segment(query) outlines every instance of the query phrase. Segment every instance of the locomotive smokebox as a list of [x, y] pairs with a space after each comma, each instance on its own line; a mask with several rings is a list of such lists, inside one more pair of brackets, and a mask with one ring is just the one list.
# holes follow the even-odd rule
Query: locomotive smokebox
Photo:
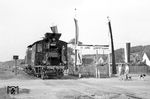
[[46, 39], [50, 39], [55, 38], [57, 40], [59, 40], [60, 36], [61, 38], [61, 33], [46, 33], [45, 36]]
[[53, 33], [46, 33], [45, 35], [45, 39], [53, 39], [53, 38], [57, 40], [59, 40], [59, 39], [61, 35], [62, 34], [58, 33], [58, 31], [57, 26], [54, 26], [50, 27], [50, 28], [52, 32]]

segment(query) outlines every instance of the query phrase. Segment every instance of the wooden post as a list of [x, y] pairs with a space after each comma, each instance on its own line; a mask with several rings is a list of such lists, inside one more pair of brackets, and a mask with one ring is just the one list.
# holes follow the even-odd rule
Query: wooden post
[[111, 71], [110, 58], [110, 52], [108, 55], [108, 70], [109, 68], [108, 73], [109, 77], [111, 77]]
[[[78, 21], [75, 17], [74, 19], [75, 25], [75, 63], [74, 68], [75, 66], [75, 72], [77, 68], [77, 52], [78, 40], [79, 32]], [[76, 10], [76, 9], [75, 8], [75, 10]]]
[[96, 56], [95, 61], [96, 59], [95, 64], [96, 74], [96, 78], [98, 78], [99, 77], [98, 72], [97, 64], [98, 60], [98, 50], [96, 48]]
[[111, 23], [109, 19], [109, 17], [107, 17], [108, 19], [108, 24], [109, 30], [111, 41], [111, 45], [112, 59], [112, 73], [115, 74], [117, 73], [116, 70], [115, 55], [114, 46], [113, 40], [113, 37], [112, 32]]

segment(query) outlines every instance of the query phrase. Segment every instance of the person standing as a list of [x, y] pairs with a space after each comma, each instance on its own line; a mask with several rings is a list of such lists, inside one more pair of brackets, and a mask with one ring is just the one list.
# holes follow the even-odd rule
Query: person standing
[[122, 64], [119, 64], [118, 67], [118, 74], [120, 78], [122, 71]]

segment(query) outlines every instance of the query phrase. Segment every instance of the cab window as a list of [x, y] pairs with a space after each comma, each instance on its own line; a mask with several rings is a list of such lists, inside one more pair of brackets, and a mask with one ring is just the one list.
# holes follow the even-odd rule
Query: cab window
[[42, 52], [42, 44], [37, 44], [37, 52]]

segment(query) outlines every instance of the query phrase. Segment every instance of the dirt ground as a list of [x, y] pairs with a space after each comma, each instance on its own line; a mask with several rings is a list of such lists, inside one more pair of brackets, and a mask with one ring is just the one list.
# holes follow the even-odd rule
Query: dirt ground
[[[75, 77], [67, 76], [64, 77], [64, 79], [48, 79], [44, 80], [31, 77], [25, 74], [21, 73], [16, 76], [15, 75], [10, 77], [5, 77], [8, 79], [4, 79], [4, 77], [0, 76], [0, 88], [3, 88], [3, 91], [0, 91], [0, 95], [4, 94], [5, 87], [10, 86], [19, 86], [20, 90], [20, 91], [24, 89], [28, 90], [27, 92], [23, 92], [19, 94], [15, 95], [9, 95], [9, 98], [8, 96], [0, 97], [0, 99], [149, 99], [150, 97], [150, 76], [146, 76], [145, 80], [140, 80], [138, 76], [139, 75], [132, 75], [132, 80], [126, 81], [120, 80], [116, 77], [110, 78], [97, 78], [99, 79], [93, 78], [87, 78], [75, 79]], [[9, 73], [12, 74], [14, 73]], [[8, 76], [8, 72], [7, 75]]]

